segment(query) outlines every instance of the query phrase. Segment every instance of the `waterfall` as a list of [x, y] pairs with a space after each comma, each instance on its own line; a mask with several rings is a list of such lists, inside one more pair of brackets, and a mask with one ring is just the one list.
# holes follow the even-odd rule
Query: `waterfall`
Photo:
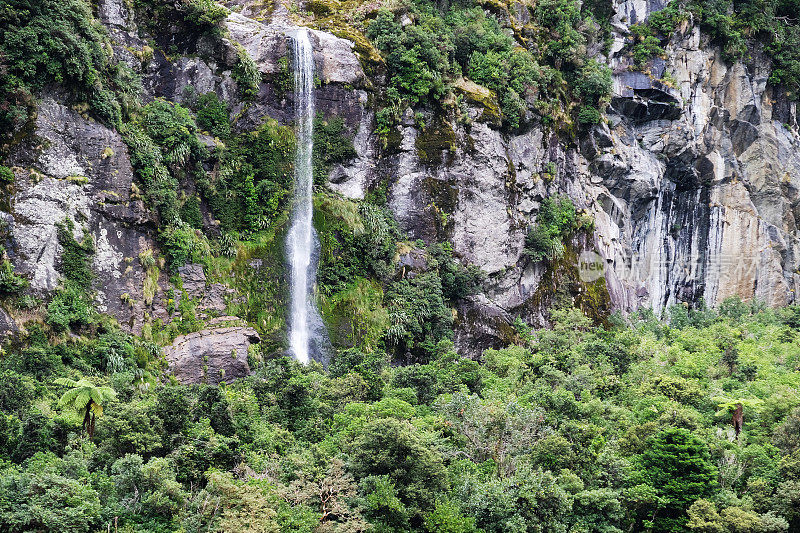
[[314, 70], [313, 53], [307, 29], [300, 29], [292, 35], [293, 49], [295, 112], [297, 145], [295, 161], [293, 202], [290, 228], [287, 237], [287, 254], [290, 265], [290, 296], [289, 337], [290, 351], [295, 358], [305, 364], [311, 359], [324, 361], [329, 342], [324, 324], [315, 306], [313, 293], [319, 252], [319, 241], [312, 225], [313, 205], [312, 197], [313, 185], [313, 169], [312, 165], [314, 106]]

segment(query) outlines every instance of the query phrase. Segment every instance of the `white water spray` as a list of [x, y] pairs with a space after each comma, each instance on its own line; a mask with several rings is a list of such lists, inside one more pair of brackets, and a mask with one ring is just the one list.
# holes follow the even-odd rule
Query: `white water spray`
[[313, 182], [312, 154], [313, 148], [314, 96], [314, 68], [313, 53], [308, 30], [301, 29], [292, 35], [295, 90], [295, 111], [297, 144], [294, 175], [293, 209], [290, 228], [287, 237], [287, 253], [291, 268], [290, 280], [291, 306], [289, 321], [289, 341], [291, 353], [296, 359], [305, 364], [315, 355], [315, 359], [322, 357], [328, 342], [327, 333], [314, 303], [313, 291], [316, 274], [316, 260], [318, 255], [319, 243], [312, 224], [313, 204], [312, 198]]

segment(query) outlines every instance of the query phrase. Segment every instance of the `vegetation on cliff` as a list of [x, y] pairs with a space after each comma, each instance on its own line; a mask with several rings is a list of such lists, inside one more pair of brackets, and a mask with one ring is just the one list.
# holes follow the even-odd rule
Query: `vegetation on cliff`
[[[0, 531], [239, 532], [623, 532], [780, 532], [800, 530], [800, 307], [772, 310], [731, 298], [716, 309], [673, 306], [660, 318], [645, 310], [629, 317], [609, 316], [605, 283], [583, 284], [579, 298], [567, 293], [575, 278], [575, 237], [592, 225], [565, 196], [545, 198], [524, 243], [529, 260], [549, 262], [538, 286], [558, 296], [546, 312], [551, 329], [536, 329], [517, 318], [502, 349], [490, 349], [471, 359], [457, 353], [453, 345], [456, 310], [484, 286], [484, 272], [462, 263], [448, 243], [411, 241], [387, 208], [385, 183], [379, 183], [357, 202], [323, 190], [331, 170], [356, 156], [352, 130], [338, 117], [321, 115], [314, 120], [315, 225], [321, 244], [318, 283], [320, 307], [336, 351], [328, 368], [300, 365], [285, 356], [285, 275], [282, 250], [292, 179], [295, 138], [291, 128], [268, 117], [253, 127], [235, 123], [230, 103], [187, 87], [180, 104], [157, 98], [141, 103], [137, 76], [112, 57], [105, 33], [82, 0], [0, 0], [0, 131], [10, 144], [32, 116], [36, 95], [45, 90], [123, 134], [136, 177], [130, 199], [145, 201], [159, 249], [140, 253], [145, 319], [139, 335], [127, 334], [97, 299], [93, 262], [99, 251], [83, 221], [66, 218], [57, 229], [61, 286], [44, 298], [31, 292], [6, 255], [0, 252], [0, 303], [20, 318], [20, 328], [0, 350]], [[486, 121], [508, 133], [537, 121], [557, 126], [599, 123], [611, 92], [610, 70], [596, 59], [609, 38], [609, 1], [546, 0], [516, 5], [492, 0], [444, 2], [417, 0], [367, 6], [315, 1], [305, 5], [321, 16], [348, 16], [358, 49], [386, 70], [386, 86], [372, 87], [378, 132], [387, 141], [409, 107], [421, 132], [416, 144], [423, 164], [439, 164], [458, 139], [441, 112], [461, 113], [464, 100], [481, 104]], [[757, 42], [774, 62], [771, 82], [798, 91], [797, 0], [730, 2], [676, 2], [633, 29], [632, 55], [640, 66], [663, 51], [666, 40], [690, 15], [732, 57], [743, 57]], [[202, 316], [177, 271], [187, 263], [201, 263], [208, 281], [230, 290], [221, 307], [256, 328], [263, 341], [247, 354], [253, 375], [229, 384], [183, 386], [167, 375], [161, 348], [180, 334], [200, 329], [214, 311]], [[197, 39], [221, 40], [226, 9], [209, 0], [132, 1], [144, 29], [160, 34], [164, 54], [195, 53]], [[263, 78], [252, 58], [236, 45], [230, 69], [245, 107], [261, 93]], [[274, 80], [278, 94], [292, 90], [286, 58]], [[160, 288], [165, 309], [161, 319], [148, 316]], [[0, 165], [0, 182], [14, 184], [14, 170]]]
[[793, 99], [800, 97], [800, 20], [798, 16], [800, 5], [796, 0], [771, 0], [749, 1], [717, 0], [710, 1], [682, 0], [672, 2], [664, 9], [654, 14], [645, 22], [632, 26], [631, 30], [636, 39], [633, 51], [637, 64], [641, 65], [653, 56], [665, 53], [662, 46], [674, 33], [682, 22], [691, 20], [710, 36], [712, 43], [720, 45], [725, 58], [729, 60], [743, 59], [747, 64], [756, 61], [763, 55], [771, 61], [770, 83], [784, 88]]

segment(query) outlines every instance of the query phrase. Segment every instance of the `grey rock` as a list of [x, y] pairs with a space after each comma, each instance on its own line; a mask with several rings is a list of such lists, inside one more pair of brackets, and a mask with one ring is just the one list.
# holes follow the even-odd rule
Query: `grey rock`
[[[169, 365], [169, 370], [182, 384], [195, 384], [202, 383], [217, 384], [224, 381], [229, 383], [236, 379], [249, 376], [250, 370], [247, 360], [248, 350], [251, 344], [261, 342], [256, 330], [248, 327], [236, 326], [224, 327], [225, 320], [218, 320], [215, 327], [177, 337], [170, 346], [164, 347], [164, 353]], [[224, 318], [232, 321], [237, 320], [234, 316]]]
[[460, 302], [457, 308], [457, 316], [455, 325], [456, 331], [454, 342], [460, 354], [478, 359], [485, 350], [491, 348], [502, 348], [513, 342], [517, 334], [512, 325], [513, 319], [511, 315], [496, 305], [488, 301], [485, 296], [476, 296]]
[[4, 309], [0, 308], [0, 339], [4, 339], [11, 335], [18, 333], [19, 329], [15, 321]]
[[82, 116], [58, 102], [60, 94], [43, 95], [34, 124], [34, 134], [18, 145], [9, 157], [9, 163], [16, 168], [16, 191], [11, 202], [13, 222], [10, 226], [12, 243], [8, 250], [17, 270], [28, 278], [33, 291], [40, 294], [54, 290], [61, 281], [60, 266], [61, 248], [57, 238], [57, 225], [71, 219], [74, 224], [74, 237], [81, 240], [87, 231], [96, 247], [92, 265], [95, 273], [94, 287], [99, 310], [114, 315], [124, 327], [137, 331], [142, 319], [141, 295], [143, 274], [136, 258], [143, 249], [154, 246], [148, 227], [151, 219], [141, 200], [131, 196], [133, 174], [127, 148], [118, 133]]
[[[237, 13], [231, 13], [225, 23], [232, 39], [240, 43], [256, 63], [262, 73], [269, 75], [278, 73], [280, 69], [279, 58], [285, 57], [289, 38], [298, 27], [279, 20], [265, 24]], [[323, 83], [338, 83], [356, 86], [364, 81], [364, 73], [360, 63], [353, 51], [353, 43], [328, 33], [314, 30], [312, 34], [312, 42], [317, 73]]]
[[202, 264], [188, 264], [177, 268], [182, 282], [183, 288], [191, 298], [201, 298], [204, 294], [206, 290], [206, 278]]

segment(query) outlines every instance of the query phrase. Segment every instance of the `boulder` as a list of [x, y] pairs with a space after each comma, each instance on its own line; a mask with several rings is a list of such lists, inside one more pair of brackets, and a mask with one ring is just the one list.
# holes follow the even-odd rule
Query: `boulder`
[[197, 384], [201, 383], [216, 384], [223, 382], [229, 383], [239, 378], [246, 377], [251, 372], [247, 360], [249, 345], [261, 342], [258, 333], [252, 328], [244, 326], [227, 324], [241, 322], [237, 317], [221, 317], [211, 322], [207, 329], [177, 337], [170, 346], [164, 347], [164, 353], [168, 362], [170, 371], [182, 384]]

